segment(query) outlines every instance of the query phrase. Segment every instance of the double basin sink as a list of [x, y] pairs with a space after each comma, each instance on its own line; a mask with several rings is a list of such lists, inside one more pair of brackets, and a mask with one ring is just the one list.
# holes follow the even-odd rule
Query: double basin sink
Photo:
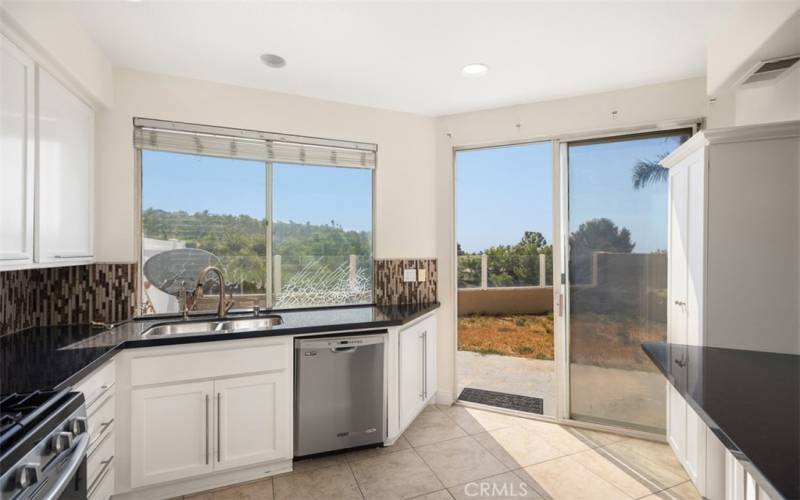
[[262, 317], [228, 318], [206, 321], [178, 322], [162, 324], [154, 326], [145, 331], [142, 335], [150, 337], [160, 336], [183, 335], [194, 335], [228, 333], [234, 333], [266, 330], [283, 323], [281, 316], [269, 316]]

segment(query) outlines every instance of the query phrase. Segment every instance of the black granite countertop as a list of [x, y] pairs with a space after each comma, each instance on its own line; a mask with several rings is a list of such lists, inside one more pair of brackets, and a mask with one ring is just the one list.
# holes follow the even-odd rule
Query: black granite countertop
[[800, 356], [795, 355], [731, 349], [645, 342], [642, 347], [653, 362], [731, 452], [758, 481], [787, 499], [800, 499]]
[[[438, 308], [440, 303], [428, 303], [388, 306], [346, 306], [311, 309], [279, 310], [269, 311], [270, 315], [281, 315], [283, 323], [265, 331], [150, 337], [141, 335], [150, 327], [179, 320], [165, 317], [131, 321], [108, 330], [85, 325], [35, 327], [0, 337], [0, 394], [49, 389], [60, 389], [74, 384], [113, 356], [121, 349], [274, 336], [383, 328], [403, 325]], [[214, 316], [193, 316], [192, 320], [206, 320]]]

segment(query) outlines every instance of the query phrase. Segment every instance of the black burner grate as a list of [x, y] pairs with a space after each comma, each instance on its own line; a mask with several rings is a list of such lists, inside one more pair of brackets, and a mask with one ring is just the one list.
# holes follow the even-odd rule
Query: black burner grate
[[517, 395], [485, 390], [467, 387], [463, 389], [458, 399], [462, 401], [470, 402], [507, 409], [543, 415], [543, 399], [534, 397]]
[[60, 400], [58, 391], [36, 391], [31, 393], [21, 394], [9, 394], [0, 398], [0, 447], [9, 443], [14, 436], [23, 428], [35, 425], [46, 412], [49, 407], [55, 404]]

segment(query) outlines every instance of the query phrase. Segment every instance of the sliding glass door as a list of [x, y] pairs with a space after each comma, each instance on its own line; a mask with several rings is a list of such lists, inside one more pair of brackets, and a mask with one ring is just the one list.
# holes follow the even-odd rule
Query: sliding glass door
[[668, 191], [666, 170], [657, 162], [691, 136], [692, 130], [684, 130], [569, 143], [565, 146], [568, 192], [566, 237], [568, 264], [567, 274], [569, 351], [569, 405], [571, 419], [663, 434], [665, 427], [665, 387], [663, 379], [641, 350], [641, 341], [666, 341]]

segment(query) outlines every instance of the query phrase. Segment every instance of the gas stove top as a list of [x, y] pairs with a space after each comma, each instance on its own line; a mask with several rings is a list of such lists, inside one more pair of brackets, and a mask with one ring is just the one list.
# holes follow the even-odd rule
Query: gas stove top
[[31, 393], [21, 394], [12, 394], [0, 397], [0, 449], [8, 449], [23, 435], [26, 428], [32, 428], [44, 416], [48, 413], [48, 408], [58, 404], [61, 397], [67, 392], [51, 391], [36, 391]]
[[88, 443], [87, 421], [83, 394], [76, 392], [47, 390], [21, 394], [0, 395], [0, 498], [15, 498], [24, 491], [25, 498], [85, 498], [85, 475], [81, 472], [85, 467], [85, 454]]

